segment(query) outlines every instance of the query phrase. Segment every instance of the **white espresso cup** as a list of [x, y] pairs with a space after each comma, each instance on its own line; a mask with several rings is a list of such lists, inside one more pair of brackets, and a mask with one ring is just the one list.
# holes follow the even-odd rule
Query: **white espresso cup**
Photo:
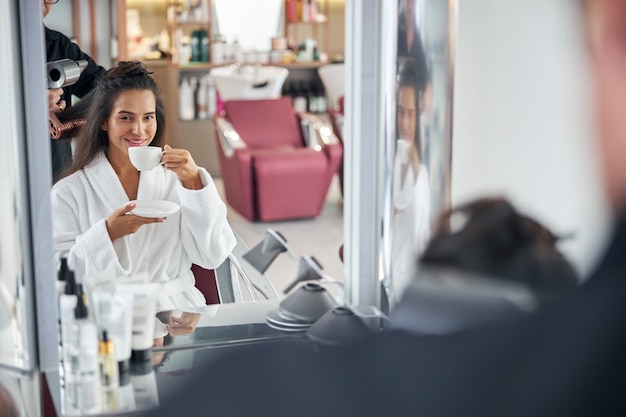
[[147, 146], [128, 147], [128, 152], [131, 163], [140, 171], [145, 171], [150, 170], [159, 165], [161, 161], [162, 151], [161, 147]]

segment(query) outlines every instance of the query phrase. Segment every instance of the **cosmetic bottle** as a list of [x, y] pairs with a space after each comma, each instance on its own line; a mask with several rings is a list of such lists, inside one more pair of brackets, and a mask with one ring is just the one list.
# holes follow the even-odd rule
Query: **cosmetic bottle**
[[60, 273], [65, 274], [65, 285], [63, 293], [59, 297], [59, 315], [61, 323], [60, 329], [61, 333], [61, 348], [62, 352], [61, 359], [63, 361], [64, 373], [66, 377], [71, 373], [71, 363], [69, 359], [69, 346], [76, 344], [76, 337], [73, 331], [75, 320], [75, 315], [74, 311], [77, 305], [77, 287], [74, 272], [68, 268], [64, 258], [62, 261]]
[[98, 336], [96, 326], [88, 319], [88, 310], [83, 297], [82, 285], [77, 285], [77, 304], [75, 310], [75, 321], [73, 329], [75, 340], [69, 345], [71, 366], [71, 375], [70, 382], [73, 386], [74, 399], [73, 408], [84, 414], [100, 412], [100, 385], [98, 359]]
[[204, 62], [209, 62], [210, 58], [210, 43], [208, 33], [208, 31], [204, 29], [199, 29], [197, 32], [199, 39], [199, 61]]
[[199, 78], [200, 79], [197, 91], [197, 115], [198, 119], [208, 119], [208, 99], [207, 94], [206, 77]]
[[57, 276], [56, 288], [57, 292], [57, 299], [64, 293], [65, 286], [67, 281], [67, 277], [69, 269], [67, 262], [67, 258], [63, 257], [60, 264], [59, 270]]
[[153, 409], [159, 406], [159, 399], [155, 373], [151, 362], [133, 362], [131, 365], [131, 382], [133, 387], [137, 410]]
[[217, 101], [215, 83], [213, 77], [209, 74], [206, 75], [207, 81], [206, 80], [207, 90], [207, 105], [208, 117], [211, 118], [214, 114], [216, 112], [217, 106], [216, 107]]
[[179, 116], [181, 120], [193, 120], [195, 116], [194, 101], [194, 92], [192, 87], [188, 78], [184, 78], [181, 84], [179, 91]]
[[119, 384], [118, 363], [115, 357], [113, 341], [108, 338], [107, 330], [102, 332], [99, 342], [98, 356], [100, 375], [100, 381], [102, 396], [102, 411], [118, 411], [118, 390]]

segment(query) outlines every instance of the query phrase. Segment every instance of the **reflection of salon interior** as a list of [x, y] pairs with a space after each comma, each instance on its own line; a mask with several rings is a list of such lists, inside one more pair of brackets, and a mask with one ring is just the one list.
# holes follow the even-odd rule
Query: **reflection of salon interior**
[[[565, 237], [562, 248], [582, 277], [592, 266], [607, 224], [589, 220], [605, 212], [595, 168], [587, 160], [590, 117], [583, 104], [587, 93], [573, 5], [519, 2], [410, 0], [362, 2], [339, 0], [58, 0], [42, 22], [76, 40], [81, 49], [107, 70], [121, 61], [142, 61], [160, 88], [167, 120], [164, 135], [155, 146], [189, 150], [195, 162], [209, 173], [227, 209], [227, 219], [235, 237], [232, 252], [213, 270], [193, 264], [190, 276], [206, 303], [163, 306], [163, 298], [178, 290], [136, 269], [123, 275], [104, 268], [83, 273], [81, 266], [54, 256], [49, 144], [53, 132], [63, 137], [65, 125], [48, 120], [40, 102], [45, 100], [45, 44], [40, 32], [27, 33], [19, 27], [41, 27], [40, 0], [0, 3], [0, 33], [11, 42], [0, 44], [2, 73], [10, 79], [0, 89], [8, 107], [0, 113], [0, 122], [9, 133], [7, 149], [0, 154], [0, 217], [3, 221], [0, 254], [0, 379], [23, 416], [129, 415], [166, 405], [196, 368], [217, 360], [223, 353], [281, 341], [322, 351], [361, 340], [391, 327], [432, 334], [476, 326], [533, 309], [538, 299], [525, 288], [418, 267], [416, 262], [437, 227], [439, 215], [458, 204], [486, 195], [503, 195]], [[399, 18], [407, 9], [416, 13], [413, 20], [423, 49], [423, 75], [418, 56], [398, 55]], [[189, 208], [147, 202], [141, 208], [178, 219]], [[417, 310], [397, 308], [405, 295], [421, 301]], [[533, 31], [513, 22], [533, 22]], [[103, 257], [95, 250], [86, 257]]]

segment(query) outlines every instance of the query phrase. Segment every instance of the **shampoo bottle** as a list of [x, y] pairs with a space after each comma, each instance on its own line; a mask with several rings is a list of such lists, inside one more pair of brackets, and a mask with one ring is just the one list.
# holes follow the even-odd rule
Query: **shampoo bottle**
[[194, 119], [195, 114], [194, 105], [194, 94], [193, 89], [190, 83], [188, 78], [184, 78], [181, 84], [179, 91], [179, 115], [181, 120], [190, 120]]

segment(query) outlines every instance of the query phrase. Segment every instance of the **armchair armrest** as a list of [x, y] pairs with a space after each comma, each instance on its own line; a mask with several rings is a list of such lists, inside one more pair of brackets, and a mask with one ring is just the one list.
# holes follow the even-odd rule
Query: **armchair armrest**
[[309, 147], [319, 151], [326, 146], [341, 143], [337, 137], [333, 132], [331, 128], [324, 123], [317, 117], [309, 113], [298, 113], [299, 118], [305, 144]]
[[343, 130], [344, 124], [344, 117], [343, 113], [340, 112], [335, 110], [332, 110], [332, 116], [334, 119], [335, 124], [337, 129], [339, 133], [343, 138], [344, 135], [344, 128]]
[[237, 149], [242, 149], [247, 147], [246, 143], [242, 139], [230, 122], [221, 116], [216, 116], [215, 121], [217, 133], [226, 157], [232, 157]]

